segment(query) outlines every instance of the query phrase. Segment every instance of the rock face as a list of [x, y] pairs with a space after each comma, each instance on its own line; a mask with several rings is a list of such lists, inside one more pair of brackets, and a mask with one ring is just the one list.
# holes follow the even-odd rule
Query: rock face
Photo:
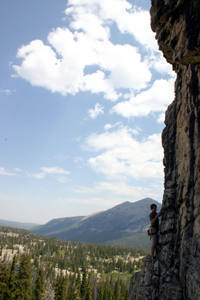
[[200, 294], [200, 4], [199, 0], [152, 0], [151, 14], [152, 28], [156, 33], [156, 37], [161, 51], [168, 62], [172, 64], [177, 76], [175, 87], [175, 100], [168, 108], [165, 119], [166, 126], [163, 132], [162, 139], [164, 150], [165, 180], [165, 187], [162, 206], [164, 212], [161, 218], [158, 253], [157, 260], [153, 263], [146, 259], [143, 270], [140, 276], [139, 283], [133, 283], [132, 289], [136, 291], [131, 294], [130, 299], [145, 300], [200, 300]]

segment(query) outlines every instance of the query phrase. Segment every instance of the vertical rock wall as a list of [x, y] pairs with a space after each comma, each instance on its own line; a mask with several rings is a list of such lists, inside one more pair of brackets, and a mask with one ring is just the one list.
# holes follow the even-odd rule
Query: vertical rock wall
[[157, 299], [187, 299], [196, 300], [200, 299], [200, 180], [200, 2], [197, 0], [152, 0], [151, 16], [152, 24], [152, 29], [156, 32], [156, 36], [160, 49], [168, 62], [172, 64], [177, 76], [175, 87], [175, 99], [166, 112], [165, 127], [162, 137], [164, 152], [165, 176], [165, 186], [163, 202], [164, 214], [161, 221], [160, 232], [160, 246], [158, 259], [159, 267], [159, 276], [153, 289], [157, 291]]
[[161, 219], [159, 241], [159, 250], [158, 259], [153, 263], [147, 260], [140, 278], [140, 282], [135, 287], [133, 282], [134, 297], [129, 299], [146, 300], [200, 300], [200, 0], [152, 0], [151, 15], [151, 25], [156, 34], [156, 38], [165, 58], [173, 67], [177, 74], [175, 86], [175, 100], [167, 109], [165, 120], [166, 127], [163, 132], [162, 141], [164, 149], [165, 183], [163, 202], [164, 213]]

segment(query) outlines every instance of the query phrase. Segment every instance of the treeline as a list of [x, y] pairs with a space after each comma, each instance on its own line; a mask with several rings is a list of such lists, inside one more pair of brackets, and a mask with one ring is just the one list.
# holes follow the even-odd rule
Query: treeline
[[81, 268], [80, 273], [68, 275], [60, 274], [50, 281], [42, 268], [36, 268], [31, 262], [31, 258], [27, 255], [22, 254], [19, 258], [14, 257], [11, 265], [9, 266], [4, 263], [1, 263], [0, 268], [0, 299], [3, 300], [13, 299], [20, 300], [31, 300], [48, 299], [63, 300], [67, 299], [72, 300], [123, 300], [127, 299], [129, 286], [127, 280], [120, 279], [120, 276], [109, 275], [104, 278], [99, 278], [97, 274], [88, 271], [86, 267]]
[[17, 300], [51, 299], [88, 300], [126, 300], [128, 297], [129, 281], [134, 271], [140, 269], [142, 261], [138, 258], [146, 253], [141, 250], [107, 246], [67, 242], [57, 239], [50, 239], [36, 236], [26, 231], [15, 230], [10, 228], [0, 228], [0, 253], [1, 257], [0, 270], [0, 300], [16, 299]]

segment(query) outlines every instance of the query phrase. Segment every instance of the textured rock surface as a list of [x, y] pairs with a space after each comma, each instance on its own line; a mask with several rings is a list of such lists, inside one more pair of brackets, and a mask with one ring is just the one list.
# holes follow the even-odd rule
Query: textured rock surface
[[153, 263], [148, 262], [148, 258], [144, 263], [144, 268], [136, 284], [131, 287], [135, 291], [130, 294], [130, 299], [145, 300], [200, 300], [200, 2], [196, 0], [152, 0], [151, 16], [152, 28], [156, 33], [159, 46], [168, 62], [172, 64], [177, 76], [175, 87], [175, 100], [168, 108], [165, 119], [166, 126], [163, 132], [162, 138], [164, 150], [165, 180], [165, 186], [163, 202], [164, 213], [161, 220], [159, 240], [159, 250], [158, 259]]
[[199, 51], [200, 43], [200, 38], [199, 34], [200, 30], [200, 24], [199, 20], [200, 16], [200, 5], [199, 0], [152, 0], [151, 16], [152, 24], [152, 28], [156, 33], [156, 38], [158, 41], [160, 49], [163, 53], [166, 59], [172, 64], [176, 63], [179, 64], [191, 64], [200, 62], [200, 55]]

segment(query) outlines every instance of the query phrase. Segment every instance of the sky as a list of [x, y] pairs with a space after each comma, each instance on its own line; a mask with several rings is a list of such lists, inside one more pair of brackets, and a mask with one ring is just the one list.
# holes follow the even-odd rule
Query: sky
[[161, 203], [163, 192], [163, 151], [161, 143], [161, 133], [164, 127], [164, 116], [167, 106], [173, 101], [175, 76], [170, 65], [166, 62], [158, 48], [154, 35], [150, 27], [150, 0], [65, 0], [19, 1], [7, 0], [0, 2], [0, 30], [1, 42], [0, 55], [1, 59], [0, 82], [0, 218], [14, 221], [44, 223], [53, 218], [87, 215], [110, 208], [125, 201], [133, 202], [149, 196]]

